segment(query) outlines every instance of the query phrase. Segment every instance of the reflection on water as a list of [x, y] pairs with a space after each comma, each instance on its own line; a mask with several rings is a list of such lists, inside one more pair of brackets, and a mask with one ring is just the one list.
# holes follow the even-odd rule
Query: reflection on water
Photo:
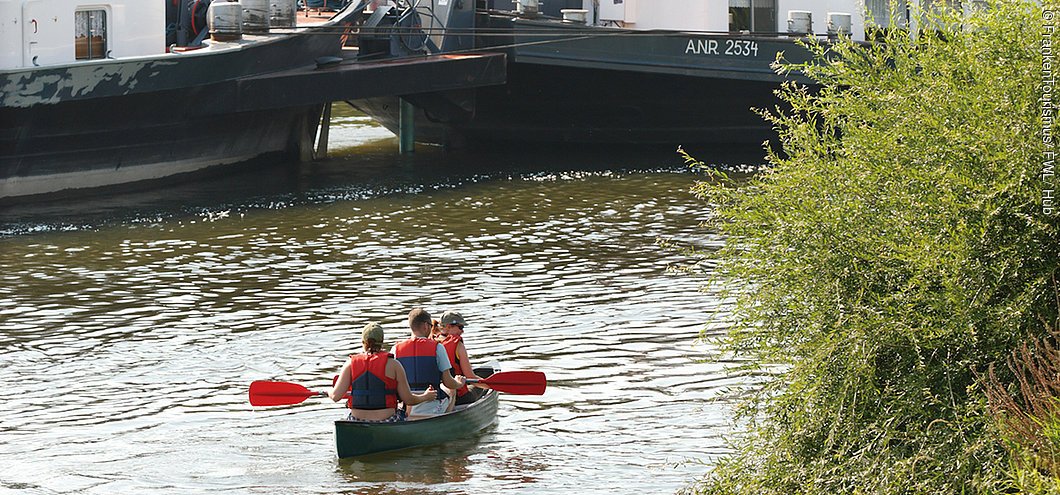
[[473, 460], [466, 454], [472, 451], [482, 440], [494, 434], [495, 426], [491, 426], [475, 437], [455, 440], [446, 444], [428, 446], [418, 450], [415, 456], [400, 452], [381, 453], [352, 459], [338, 460], [338, 472], [350, 482], [370, 482], [381, 484], [405, 483], [420, 484], [453, 483], [458, 484], [469, 480], [472, 476], [469, 466]]
[[[721, 304], [717, 297], [697, 291], [701, 282], [666, 270], [681, 258], [656, 247], [659, 236], [704, 242], [697, 225], [709, 212], [686, 192], [692, 179], [669, 152], [609, 156], [581, 149], [558, 153], [492, 152], [473, 156], [424, 147], [413, 157], [397, 157], [392, 137], [349, 114], [331, 135], [356, 145], [329, 161], [299, 167], [282, 166], [119, 197], [6, 208], [0, 217], [0, 385], [0, 493], [200, 493], [214, 489], [232, 493], [540, 493], [598, 492], [634, 484], [643, 492], [670, 493], [701, 473], [702, 467], [680, 463], [723, 453], [729, 418], [725, 389], [742, 381], [723, 372], [722, 365], [699, 362], [706, 349], [694, 343], [707, 315]], [[332, 421], [342, 415], [340, 406], [313, 397], [297, 407], [250, 408], [246, 388], [255, 379], [281, 379], [324, 390], [346, 355], [356, 350], [357, 330], [369, 319], [382, 322], [390, 344], [405, 334], [404, 314], [413, 307], [460, 310], [470, 322], [465, 335], [472, 361], [546, 372], [550, 386], [545, 396], [502, 396], [498, 422], [476, 437], [418, 450], [340, 461], [334, 457]], [[357, 143], [357, 137], [374, 133], [380, 139]]]

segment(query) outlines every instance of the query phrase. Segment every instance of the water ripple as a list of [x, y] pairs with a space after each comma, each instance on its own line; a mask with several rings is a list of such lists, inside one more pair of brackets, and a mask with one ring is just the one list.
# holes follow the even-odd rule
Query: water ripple
[[[641, 491], [672, 492], [703, 469], [682, 461], [725, 452], [730, 392], [748, 379], [726, 373], [721, 364], [700, 361], [708, 350], [694, 342], [708, 315], [723, 305], [698, 291], [701, 280], [667, 271], [683, 258], [656, 246], [656, 238], [697, 239], [707, 210], [687, 193], [689, 176], [675, 173], [570, 173], [468, 179], [458, 185], [362, 195], [337, 191], [326, 200], [271, 209], [235, 211], [218, 206], [208, 215], [134, 222], [87, 231], [53, 232], [0, 239], [0, 424], [4, 448], [0, 453], [0, 490], [33, 493], [201, 493], [212, 488], [233, 493], [494, 493], [503, 491], [545, 493], [596, 492], [652, 478], [652, 486]], [[324, 390], [346, 354], [356, 350], [359, 328], [369, 320], [383, 323], [390, 343], [405, 334], [405, 314], [413, 306], [460, 310], [470, 323], [465, 336], [475, 363], [499, 361], [505, 369], [543, 370], [551, 380], [546, 396], [504, 396], [498, 424], [476, 439], [368, 460], [335, 461], [329, 422], [341, 415], [341, 407], [314, 398], [301, 405], [256, 410], [246, 403], [246, 385], [254, 379], [281, 379]]]

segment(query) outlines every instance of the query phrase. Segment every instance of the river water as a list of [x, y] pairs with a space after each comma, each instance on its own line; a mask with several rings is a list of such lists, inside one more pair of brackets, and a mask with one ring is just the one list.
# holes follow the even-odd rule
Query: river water
[[[730, 389], [742, 380], [725, 374], [724, 364], [701, 362], [711, 349], [696, 340], [720, 299], [699, 289], [705, 281], [667, 270], [684, 259], [656, 245], [660, 237], [707, 246], [716, 242], [696, 227], [709, 211], [687, 192], [693, 180], [670, 150], [605, 154], [592, 150], [449, 153], [422, 145], [414, 157], [398, 157], [393, 135], [348, 111], [334, 119], [332, 160], [299, 167], [272, 167], [110, 198], [57, 202], [0, 209], [0, 493], [177, 494], [215, 491], [232, 494], [478, 493], [673, 493], [703, 473], [711, 458], [724, 453], [730, 426]], [[498, 421], [479, 435], [448, 444], [354, 460], [335, 458], [331, 422], [343, 416], [342, 406], [314, 397], [297, 406], [252, 408], [246, 392], [252, 380], [276, 379], [325, 390], [347, 354], [358, 350], [359, 329], [369, 320], [383, 323], [389, 344], [406, 335], [405, 314], [418, 305], [437, 315], [452, 308], [469, 320], [464, 339], [474, 364], [496, 361], [505, 370], [540, 370], [549, 376], [545, 396], [502, 395]]]

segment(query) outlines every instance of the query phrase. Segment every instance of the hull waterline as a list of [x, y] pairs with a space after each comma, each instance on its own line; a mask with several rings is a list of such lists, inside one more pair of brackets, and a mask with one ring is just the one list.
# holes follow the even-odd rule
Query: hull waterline
[[498, 392], [490, 391], [479, 400], [464, 409], [426, 419], [393, 423], [366, 423], [341, 420], [335, 422], [335, 438], [338, 458], [347, 458], [403, 449], [442, 443], [475, 434], [496, 421], [498, 402]]

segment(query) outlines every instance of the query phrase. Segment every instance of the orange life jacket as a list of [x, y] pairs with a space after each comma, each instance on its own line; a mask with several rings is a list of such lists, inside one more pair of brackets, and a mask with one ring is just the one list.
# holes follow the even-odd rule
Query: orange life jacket
[[395, 345], [394, 354], [404, 369], [411, 389], [419, 391], [425, 390], [431, 385], [437, 392], [438, 400], [448, 397], [441, 387], [441, 374], [436, 355], [438, 342], [427, 338], [417, 337], [410, 338]]
[[[446, 351], [452, 367], [450, 370], [453, 375], [462, 374], [462, 371], [457, 354], [457, 349], [458, 343], [462, 342], [462, 336], [447, 335], [441, 342]], [[462, 396], [469, 392], [466, 384], [456, 391], [458, 397]]]
[[388, 360], [394, 356], [383, 351], [370, 354], [366, 353], [351, 355], [351, 375], [350, 398], [347, 402], [347, 407], [366, 410], [375, 410], [397, 407], [397, 379], [387, 377], [385, 372]]

